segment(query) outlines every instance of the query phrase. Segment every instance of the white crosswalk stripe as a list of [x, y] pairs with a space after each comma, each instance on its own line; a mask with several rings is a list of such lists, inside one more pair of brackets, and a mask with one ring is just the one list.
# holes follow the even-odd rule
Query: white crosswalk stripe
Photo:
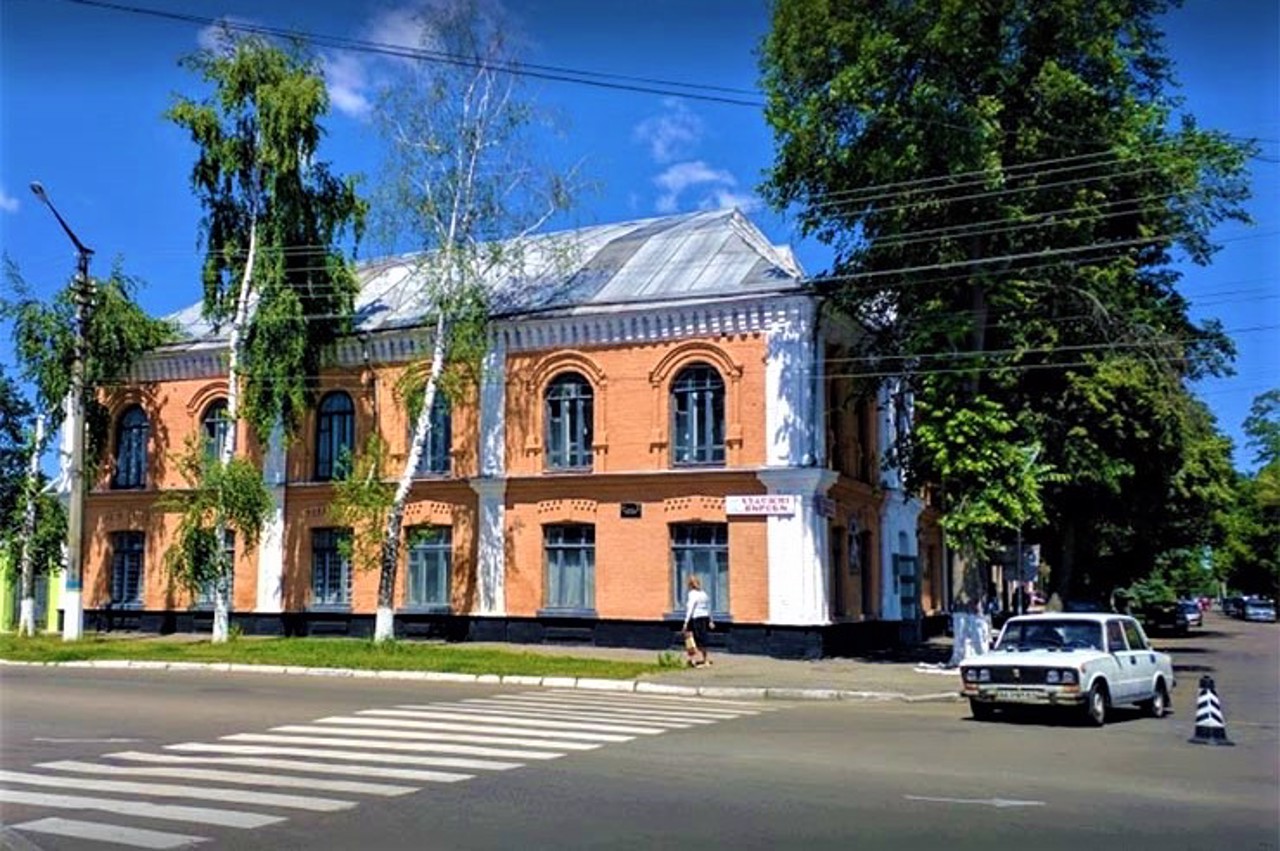
[[367, 739], [318, 736], [263, 734], [253, 734], [245, 733], [221, 737], [225, 741], [327, 746], [426, 753], [444, 753], [495, 758], [549, 760], [561, 757], [562, 753], [546, 751], [504, 749], [461, 744], [430, 742], [380, 742]]
[[204, 837], [78, 820], [53, 817], [13, 825], [12, 829], [34, 833], [92, 840], [147, 849], [176, 849], [188, 847], [210, 841]]
[[108, 813], [129, 815], [155, 819], [179, 821], [241, 829], [252, 829], [286, 821], [284, 817], [251, 812], [179, 805], [150, 803], [99, 797], [23, 791], [0, 787], [0, 802], [41, 806], [63, 809], [84, 810], [100, 810]]
[[523, 763], [448, 757], [409, 756], [397, 754], [380, 754], [347, 750], [281, 746], [213, 744], [203, 743], [179, 743], [166, 746], [167, 750], [191, 753], [213, 753], [297, 756], [371, 763], [410, 765], [424, 765], [472, 770], [490, 770], [499, 771], [520, 768]]
[[36, 767], [57, 771], [125, 777], [166, 777], [193, 780], [203, 780], [240, 785], [282, 788], [302, 788], [317, 791], [384, 796], [399, 796], [418, 791], [417, 787], [401, 786], [350, 781], [341, 781], [196, 768], [188, 766], [168, 768], [156, 766], [140, 767], [126, 767], [70, 760], [39, 763]]
[[633, 735], [657, 735], [669, 729], [687, 729], [693, 725], [651, 721], [622, 724], [593, 723], [594, 719], [607, 719], [608, 715], [584, 715], [576, 716], [583, 720], [573, 721], [558, 713], [538, 712], [537, 717], [526, 717], [516, 714], [521, 710], [517, 707], [495, 708], [459, 704], [446, 706], [446, 712], [424, 709], [385, 709], [362, 710], [356, 714], [362, 717], [369, 716], [434, 719], [465, 719], [480, 723], [508, 724], [523, 727], [532, 727], [562, 730], [582, 730]]
[[12, 771], [0, 771], [0, 783], [48, 787], [99, 792], [136, 794], [148, 797], [173, 797], [233, 803], [247, 803], [262, 806], [329, 812], [354, 808], [355, 802], [342, 800], [252, 791], [232, 790], [173, 784], [142, 783], [62, 776], [51, 776]]
[[631, 742], [636, 736], [622, 736], [617, 733], [599, 733], [580, 731], [576, 729], [540, 729], [537, 722], [531, 722], [530, 726], [522, 727], [515, 724], [509, 727], [483, 722], [468, 724], [417, 718], [390, 718], [344, 717], [340, 714], [316, 720], [316, 724], [336, 724], [340, 727], [357, 727], [387, 729], [433, 729], [440, 732], [461, 732], [492, 733], [499, 736], [528, 736], [575, 742], [601, 742], [606, 745], [615, 742]]
[[[463, 782], [482, 774], [506, 771], [671, 732], [694, 729], [775, 710], [747, 701], [655, 694], [596, 692], [558, 689], [510, 693], [447, 702], [376, 707], [273, 727], [264, 732], [233, 733], [216, 741], [172, 743], [161, 752], [119, 751], [91, 760], [55, 760], [33, 766], [49, 773], [0, 771], [0, 802], [53, 809], [98, 810], [112, 817], [164, 819], [221, 827], [249, 829], [281, 823], [285, 817], [269, 813], [154, 803], [130, 798], [178, 798], [317, 812], [350, 811], [358, 801], [326, 797], [330, 794], [387, 798], [420, 792], [430, 784]], [[211, 838], [110, 822], [50, 817], [13, 824], [12, 829], [142, 848], [164, 849], [189, 847]], [[298, 790], [296, 794], [265, 789]], [[12, 786], [37, 787], [34, 792]], [[57, 794], [38, 787], [56, 787]]]

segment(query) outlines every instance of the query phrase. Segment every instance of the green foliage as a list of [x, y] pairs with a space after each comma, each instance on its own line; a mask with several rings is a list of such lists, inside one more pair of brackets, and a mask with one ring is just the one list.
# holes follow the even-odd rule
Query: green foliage
[[[860, 354], [874, 358], [870, 372], [901, 371], [920, 414], [915, 449], [898, 447], [909, 481], [941, 483], [952, 542], [984, 552], [1020, 517], [1035, 525], [1026, 535], [1043, 543], [1058, 585], [1069, 585], [1075, 565], [1109, 588], [1150, 572], [1165, 553], [1212, 542], [1214, 502], [1230, 489], [1229, 455], [1211, 419], [1186, 390], [1189, 380], [1225, 372], [1234, 350], [1216, 321], [1192, 322], [1172, 262], [1178, 253], [1204, 265], [1216, 251], [1209, 234], [1220, 221], [1247, 221], [1248, 161], [1257, 147], [1197, 126], [1180, 108], [1157, 20], [1171, 5], [1163, 0], [997, 0], [981, 3], [882, 4], [861, 0], [778, 0], [760, 58], [777, 153], [761, 193], [777, 208], [794, 210], [803, 231], [833, 246], [831, 300], [867, 328]], [[1040, 461], [1064, 477], [1020, 477], [1016, 446], [1040, 446]]]
[[334, 494], [328, 509], [329, 516], [335, 524], [352, 530], [351, 538], [340, 541], [339, 547], [357, 570], [377, 569], [380, 564], [383, 532], [394, 498], [394, 487], [384, 479], [386, 463], [387, 444], [376, 431], [369, 436], [363, 451], [340, 466], [346, 473], [334, 482]]
[[256, 234], [256, 252], [249, 285], [256, 297], [250, 322], [241, 330], [246, 418], [264, 440], [278, 421], [292, 431], [302, 415], [315, 388], [326, 351], [341, 334], [349, 331], [358, 282], [352, 266], [334, 245], [347, 235], [360, 238], [366, 210], [352, 179], [339, 179], [317, 155], [322, 132], [319, 121], [330, 107], [319, 63], [296, 47], [280, 49], [257, 37], [229, 40], [217, 51], [200, 51], [182, 62], [213, 90], [203, 101], [178, 97], [165, 117], [188, 131], [199, 152], [190, 181], [205, 211], [200, 235], [205, 250], [203, 314], [217, 325], [235, 321], [244, 286], [251, 231]]
[[1215, 571], [1235, 590], [1265, 595], [1273, 598], [1280, 597], [1280, 451], [1275, 442], [1280, 432], [1280, 391], [1272, 390], [1256, 397], [1244, 427], [1249, 443], [1257, 452], [1256, 460], [1264, 466], [1251, 475], [1240, 474], [1234, 480], [1234, 491], [1223, 513], [1224, 536], [1213, 554]]
[[192, 437], [186, 445], [184, 454], [178, 460], [178, 466], [189, 486], [188, 490], [164, 492], [158, 501], [160, 509], [181, 514], [174, 543], [164, 555], [164, 564], [170, 575], [189, 590], [197, 590], [211, 583], [229, 579], [235, 565], [227, 558], [222, 542], [222, 535], [227, 532], [235, 533], [237, 549], [250, 549], [257, 545], [263, 527], [274, 510], [273, 499], [258, 470], [248, 459], [238, 457], [225, 464], [210, 456], [203, 441]]
[[[86, 467], [97, 464], [109, 442], [109, 418], [96, 389], [124, 377], [138, 357], [176, 339], [176, 329], [171, 322], [150, 318], [136, 303], [135, 294], [141, 285], [139, 280], [126, 274], [118, 261], [107, 279], [96, 279], [86, 308], [85, 357]], [[35, 387], [35, 407], [46, 414], [50, 431], [59, 428], [64, 413], [63, 402], [70, 388], [71, 366], [74, 360], [77, 288], [73, 281], [57, 293], [49, 305], [35, 298], [15, 264], [5, 257], [6, 297], [0, 300], [0, 318], [12, 321], [15, 350], [22, 377]]]
[[31, 405], [22, 395], [15, 381], [5, 373], [4, 368], [0, 363], [0, 521], [5, 529], [19, 527], [12, 522], [21, 513], [25, 495], [30, 441], [26, 428], [32, 413]]

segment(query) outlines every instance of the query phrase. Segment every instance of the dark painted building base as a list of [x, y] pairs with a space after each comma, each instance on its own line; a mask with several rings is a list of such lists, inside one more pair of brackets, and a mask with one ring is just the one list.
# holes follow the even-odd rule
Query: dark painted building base
[[[660, 651], [684, 649], [679, 621], [620, 621], [585, 618], [553, 618], [475, 617], [458, 615], [405, 613], [395, 616], [396, 638], [407, 640], [480, 641], [535, 645], [543, 644], [615, 647]], [[714, 651], [768, 656], [785, 659], [816, 659], [828, 656], [855, 656], [911, 645], [943, 631], [945, 619], [941, 616], [920, 622], [866, 621], [813, 627], [731, 623], [719, 623], [711, 634], [710, 649]], [[339, 612], [292, 612], [273, 614], [231, 613], [231, 624], [246, 636], [330, 636], [371, 638], [374, 630], [374, 615]], [[206, 611], [163, 611], [95, 609], [85, 611], [85, 630], [102, 632], [125, 631], [157, 633], [206, 633], [212, 630], [213, 613]]]

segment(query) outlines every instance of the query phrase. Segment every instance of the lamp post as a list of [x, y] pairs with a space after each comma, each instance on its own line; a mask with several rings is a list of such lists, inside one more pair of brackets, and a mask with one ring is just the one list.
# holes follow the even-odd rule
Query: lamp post
[[63, 606], [64, 613], [63, 638], [67, 641], [79, 640], [83, 633], [82, 556], [84, 475], [84, 400], [85, 344], [88, 313], [93, 287], [89, 274], [89, 264], [93, 251], [81, 242], [59, 213], [40, 182], [31, 182], [30, 187], [37, 198], [48, 207], [74, 245], [78, 254], [72, 362], [66, 416], [71, 438], [70, 458], [68, 471], [69, 495], [67, 533], [67, 559]]

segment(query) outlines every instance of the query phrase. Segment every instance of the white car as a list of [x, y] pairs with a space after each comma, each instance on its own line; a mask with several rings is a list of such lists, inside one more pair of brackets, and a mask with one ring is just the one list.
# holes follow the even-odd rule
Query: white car
[[1264, 622], [1277, 622], [1277, 616], [1275, 604], [1269, 601], [1259, 600], [1246, 600], [1243, 605], [1243, 619], [1247, 621]]
[[1032, 705], [1073, 708], [1090, 723], [1099, 727], [1105, 723], [1111, 705], [1136, 704], [1155, 717], [1163, 717], [1169, 706], [1169, 696], [1176, 684], [1170, 656], [1152, 648], [1140, 624], [1130, 616], [1100, 613], [1048, 613], [1011, 618], [1004, 626], [994, 650], [966, 661], [960, 666], [964, 697], [968, 697], [974, 718], [985, 721], [998, 708]]

